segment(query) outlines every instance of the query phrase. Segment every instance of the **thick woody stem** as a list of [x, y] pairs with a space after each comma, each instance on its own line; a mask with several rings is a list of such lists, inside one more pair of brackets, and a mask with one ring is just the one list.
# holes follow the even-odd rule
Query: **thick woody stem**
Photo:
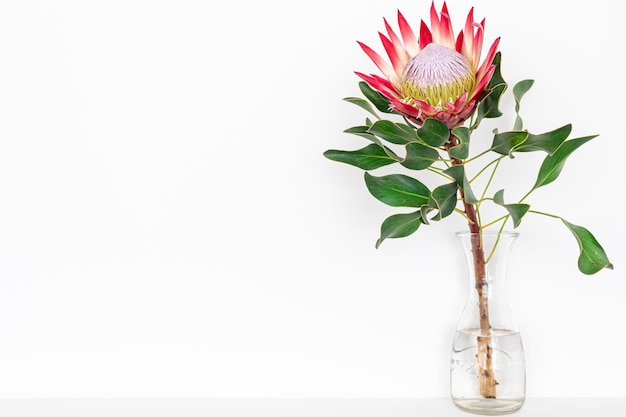
[[[460, 195], [464, 206], [464, 211], [468, 220], [469, 229], [471, 233], [471, 243], [473, 258], [475, 277], [475, 288], [478, 294], [480, 332], [480, 336], [477, 336], [477, 356], [478, 374], [480, 393], [484, 398], [496, 398], [496, 387], [497, 383], [493, 369], [492, 356], [491, 329], [489, 318], [489, 300], [488, 285], [486, 277], [484, 249], [482, 245], [482, 237], [475, 206], [466, 202], [463, 188], [459, 188]], [[458, 144], [456, 137], [452, 133], [446, 147], [448, 154], [450, 149]], [[453, 165], [461, 165], [463, 162], [455, 157], [450, 156]]]

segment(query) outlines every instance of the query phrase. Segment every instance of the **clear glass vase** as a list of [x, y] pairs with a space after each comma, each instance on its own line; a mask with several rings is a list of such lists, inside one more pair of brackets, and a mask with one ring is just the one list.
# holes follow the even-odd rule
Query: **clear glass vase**
[[452, 349], [450, 381], [451, 396], [454, 403], [458, 408], [471, 413], [487, 415], [497, 415], [513, 413], [521, 408], [525, 399], [525, 363], [523, 347], [519, 331], [514, 321], [506, 297], [507, 270], [511, 246], [519, 234], [514, 232], [491, 233], [484, 232], [480, 233], [459, 232], [456, 235], [462, 246], [467, 262], [469, 283], [469, 293], [466, 305], [458, 323]]

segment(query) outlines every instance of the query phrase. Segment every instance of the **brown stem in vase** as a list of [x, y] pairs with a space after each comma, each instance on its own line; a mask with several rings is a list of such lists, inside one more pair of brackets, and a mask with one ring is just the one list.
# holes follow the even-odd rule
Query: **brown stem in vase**
[[[462, 187], [459, 187], [459, 191], [464, 207], [465, 214], [468, 220], [469, 230], [471, 234], [471, 243], [475, 276], [475, 288], [478, 294], [480, 332], [480, 336], [477, 336], [477, 353], [476, 357], [478, 368], [478, 374], [480, 393], [484, 398], [496, 398], [496, 387], [497, 383], [493, 369], [492, 356], [491, 329], [489, 318], [489, 295], [486, 274], [484, 249], [482, 245], [482, 237], [475, 206], [469, 203], [465, 199], [465, 193]], [[445, 146], [453, 165], [462, 165], [464, 162], [450, 155], [450, 149], [458, 144], [458, 140], [454, 135], [450, 134], [450, 139]]]

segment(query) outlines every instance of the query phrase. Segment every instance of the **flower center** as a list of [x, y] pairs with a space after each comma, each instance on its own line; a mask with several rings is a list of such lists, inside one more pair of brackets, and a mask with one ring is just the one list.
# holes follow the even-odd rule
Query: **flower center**
[[450, 48], [431, 42], [407, 63], [402, 77], [401, 90], [405, 102], [411, 103], [415, 100], [421, 100], [433, 106], [442, 108], [446, 103], [454, 103], [461, 94], [472, 91], [475, 83], [475, 76], [466, 58], [461, 54]]

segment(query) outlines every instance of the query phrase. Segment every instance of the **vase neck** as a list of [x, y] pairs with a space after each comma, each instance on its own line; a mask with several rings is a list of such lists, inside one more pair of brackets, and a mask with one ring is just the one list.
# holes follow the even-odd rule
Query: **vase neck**
[[512, 244], [519, 234], [510, 232], [500, 233], [483, 233], [479, 234], [473, 233], [457, 233], [457, 237], [461, 244], [465, 257], [469, 282], [468, 300], [463, 314], [459, 323], [459, 328], [470, 329], [479, 329], [484, 333], [492, 329], [516, 331], [517, 329], [508, 305], [506, 290], [507, 272]]

